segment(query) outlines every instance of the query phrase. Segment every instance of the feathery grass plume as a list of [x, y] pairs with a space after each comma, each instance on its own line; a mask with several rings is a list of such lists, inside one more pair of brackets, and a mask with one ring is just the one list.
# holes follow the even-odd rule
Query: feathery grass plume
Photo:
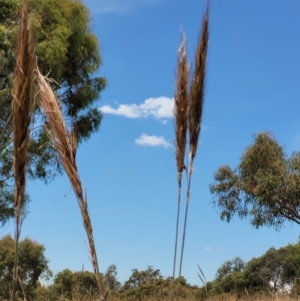
[[188, 102], [188, 90], [189, 68], [187, 61], [186, 46], [186, 42], [184, 34], [182, 36], [182, 41], [179, 50], [177, 65], [176, 84], [175, 98], [174, 105], [175, 128], [176, 142], [176, 156], [177, 170], [178, 192], [178, 205], [176, 222], [175, 247], [174, 253], [173, 272], [172, 282], [171, 301], [173, 298], [173, 286], [175, 277], [176, 261], [177, 254], [178, 232], [180, 209], [181, 192], [182, 178], [182, 173], [184, 169], [186, 169], [184, 161], [185, 159], [185, 154], [187, 139], [186, 140], [188, 123], [187, 122]]
[[201, 127], [204, 100], [206, 67], [206, 60], [208, 47], [209, 33], [209, 5], [208, 5], [203, 19], [202, 26], [202, 31], [201, 36], [198, 43], [198, 48], [196, 53], [195, 62], [195, 67], [194, 74], [192, 78], [192, 82], [190, 87], [189, 102], [189, 109], [188, 113], [189, 123], [189, 134], [190, 142], [189, 140], [190, 153], [191, 161], [193, 161], [196, 155]]
[[174, 113], [176, 125], [176, 131], [175, 129], [176, 139], [176, 159], [178, 175], [177, 179], [179, 184], [181, 183], [182, 175], [183, 170], [186, 169], [184, 162], [185, 156], [187, 128], [188, 126], [187, 120], [188, 106], [188, 87], [189, 71], [189, 67], [187, 62], [186, 45], [185, 37], [183, 34], [181, 44], [179, 50], [177, 70], [177, 76], [175, 97], [174, 106]]
[[13, 81], [13, 87], [12, 94], [13, 98], [12, 105], [13, 127], [14, 162], [13, 166], [14, 170], [15, 189], [14, 196], [15, 226], [15, 252], [13, 276], [13, 289], [12, 293], [13, 301], [17, 299], [16, 293], [18, 280], [18, 245], [20, 236], [22, 220], [22, 210], [25, 200], [26, 172], [28, 161], [27, 151], [28, 147], [31, 117], [34, 106], [33, 87], [33, 83], [35, 64], [35, 49], [31, 29], [29, 25], [26, 1], [24, 0], [22, 2], [19, 34], [17, 48], [16, 64]]
[[75, 134], [67, 130], [63, 117], [59, 101], [54, 94], [49, 83], [37, 68], [36, 72], [37, 74], [37, 81], [39, 90], [40, 90], [38, 95], [39, 103], [46, 117], [49, 128], [49, 135], [54, 147], [59, 154], [61, 162], [68, 176], [77, 199], [86, 233], [88, 238], [90, 258], [96, 279], [100, 296], [102, 297], [102, 291], [99, 267], [98, 263], [96, 250], [94, 242], [93, 231], [90, 216], [88, 211], [87, 196], [83, 190], [81, 180], [78, 173], [76, 162], [76, 147], [77, 149]]
[[209, 33], [209, 5], [208, 3], [202, 22], [202, 29], [195, 57], [195, 68], [194, 73], [192, 76], [189, 92], [188, 119], [189, 141], [189, 155], [188, 178], [186, 201], [186, 206], [184, 222], [184, 226], [179, 271], [179, 278], [181, 275], [182, 265], [184, 249], [186, 230], [187, 217], [190, 198], [191, 179], [193, 171], [195, 158], [198, 146], [202, 118], [204, 99], [206, 64], [206, 60], [208, 47]]

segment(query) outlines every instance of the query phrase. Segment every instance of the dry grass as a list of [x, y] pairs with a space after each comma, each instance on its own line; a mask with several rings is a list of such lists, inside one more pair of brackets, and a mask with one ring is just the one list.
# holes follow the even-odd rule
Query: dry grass
[[13, 122], [14, 165], [15, 191], [14, 201], [15, 217], [15, 239], [16, 243], [15, 252], [15, 258], [13, 276], [13, 287], [12, 296], [14, 301], [18, 298], [16, 293], [18, 284], [18, 246], [21, 229], [22, 219], [22, 210], [25, 199], [26, 175], [28, 160], [27, 150], [28, 148], [31, 117], [34, 108], [33, 85], [35, 73], [37, 77], [36, 83], [39, 90], [38, 99], [47, 119], [51, 141], [59, 154], [61, 162], [69, 178], [78, 201], [85, 229], [88, 237], [89, 249], [92, 264], [96, 278], [100, 296], [102, 287], [101, 287], [99, 267], [97, 257], [94, 241], [92, 225], [88, 210], [87, 199], [86, 195], [83, 190], [76, 164], [76, 142], [75, 135], [66, 128], [60, 106], [48, 82], [39, 71], [35, 61], [35, 52], [34, 43], [28, 20], [26, 0], [22, 0], [20, 28], [17, 51], [16, 68], [14, 73], [12, 110]]
[[210, 301], [294, 301], [298, 299], [287, 295], [278, 295], [273, 298], [270, 296], [261, 296], [257, 295], [251, 296], [244, 296], [240, 298], [237, 298], [237, 296], [228, 294], [223, 294], [225, 295], [219, 295], [205, 299], [205, 300]]
[[208, 4], [202, 23], [202, 31], [198, 43], [195, 59], [195, 69], [192, 78], [189, 96], [188, 125], [189, 123], [189, 144], [191, 161], [193, 161], [196, 155], [199, 139], [200, 134], [203, 111], [204, 99], [205, 86], [206, 64], [206, 60], [208, 47], [209, 33], [209, 6]]
[[[287, 295], [277, 295], [274, 299], [270, 296], [257, 295], [251, 296], [244, 296], [240, 298], [233, 294], [221, 294], [213, 297], [204, 298], [200, 298], [196, 296], [192, 296], [184, 297], [181, 296], [177, 299], [180, 301], [294, 301], [298, 299]], [[118, 296], [109, 298], [110, 301], [118, 301], [122, 300], [126, 301], [134, 301], [138, 300], [149, 301], [168, 301], [170, 300], [168, 296], [153, 297], [147, 296], [140, 297], [136, 296], [134, 297], [132, 296], [125, 299]], [[84, 299], [75, 297], [71, 300], [76, 301], [88, 300], [93, 301], [99, 301], [99, 299], [89, 298]], [[68, 299], [63, 298], [57, 300], [68, 301]]]
[[186, 43], [184, 35], [183, 35], [181, 44], [179, 50], [178, 62], [177, 69], [177, 78], [176, 85], [174, 114], [175, 118], [176, 125], [176, 129], [175, 133], [176, 137], [176, 159], [178, 175], [178, 182], [181, 183], [181, 179], [183, 170], [186, 169], [184, 161], [185, 160], [186, 138], [188, 125], [187, 121], [188, 105], [188, 87], [189, 71], [189, 67], [187, 62]]
[[14, 169], [15, 190], [14, 199], [15, 221], [15, 239], [16, 243], [13, 279], [13, 298], [15, 301], [18, 275], [18, 244], [21, 230], [22, 218], [22, 209], [25, 201], [26, 171], [28, 162], [27, 151], [28, 146], [31, 117], [34, 108], [33, 91], [33, 86], [32, 84], [34, 76], [35, 60], [35, 51], [34, 44], [28, 18], [27, 8], [25, 0], [23, 0], [22, 3], [20, 25], [19, 35], [17, 49], [16, 65], [13, 82], [13, 98], [12, 105], [13, 127], [14, 162], [13, 170]]
[[194, 167], [194, 160], [197, 151], [201, 126], [203, 110], [205, 84], [206, 64], [206, 60], [208, 47], [209, 31], [209, 6], [208, 4], [203, 18], [201, 34], [198, 43], [195, 59], [195, 69], [191, 79], [191, 84], [189, 89], [188, 102], [188, 117], [189, 145], [190, 153], [189, 151], [188, 178], [186, 204], [183, 234], [181, 252], [179, 271], [179, 278], [181, 275], [183, 258], [185, 241], [187, 219], [190, 196], [191, 179]]
[[[53, 145], [59, 154], [61, 163], [67, 173], [77, 199], [86, 233], [88, 238], [90, 256], [97, 282], [100, 297], [106, 297], [101, 284], [100, 274], [91, 221], [88, 210], [87, 197], [83, 189], [76, 163], [76, 155], [77, 147], [75, 134], [67, 129], [63, 116], [60, 103], [52, 90], [48, 79], [43, 76], [36, 65], [34, 44], [29, 25], [26, 0], [22, 0], [21, 20], [14, 80], [12, 109], [13, 121], [14, 162], [15, 194], [14, 204], [15, 212], [15, 236], [16, 244], [13, 283], [13, 300], [17, 299], [16, 293], [18, 274], [18, 245], [22, 221], [22, 209], [24, 202], [26, 182], [26, 172], [28, 161], [27, 151], [29, 139], [31, 117], [34, 107], [33, 88], [34, 74], [36, 74], [36, 82], [39, 90], [38, 100], [47, 120], [49, 135]], [[174, 258], [173, 279], [175, 278], [175, 269], [177, 249], [181, 188], [183, 171], [187, 169], [185, 165], [185, 154], [187, 142], [187, 131], [189, 131], [189, 137], [190, 161], [188, 167], [188, 187], [179, 273], [181, 277], [181, 272], [185, 238], [188, 207], [190, 196], [190, 186], [194, 159], [196, 155], [201, 127], [204, 98], [204, 90], [208, 41], [209, 6], [207, 9], [202, 24], [202, 32], [199, 41], [195, 59], [195, 70], [189, 87], [189, 67], [187, 61], [185, 37], [183, 37], [179, 50], [176, 83], [174, 115], [176, 122], [176, 156], [178, 188], [178, 207]]]
[[177, 170], [178, 192], [178, 205], [176, 223], [175, 245], [174, 256], [173, 271], [173, 275], [172, 280], [176, 279], [175, 278], [176, 260], [177, 255], [178, 233], [179, 220], [180, 210], [180, 206], [182, 178], [182, 173], [184, 169], [186, 169], [184, 162], [185, 157], [187, 129], [188, 125], [187, 123], [188, 101], [188, 89], [189, 67], [187, 62], [186, 43], [184, 35], [183, 34], [181, 45], [180, 44], [177, 66], [176, 86], [174, 108], [174, 113], [176, 125], [175, 131], [176, 139], [176, 156]]
[[96, 250], [94, 242], [93, 231], [91, 221], [88, 210], [87, 199], [86, 195], [83, 190], [81, 180], [78, 173], [76, 162], [76, 139], [74, 133], [67, 130], [63, 117], [59, 101], [54, 94], [47, 79], [42, 75], [37, 68], [37, 79], [39, 90], [39, 102], [48, 122], [50, 138], [54, 147], [59, 154], [61, 162], [68, 176], [77, 199], [86, 233], [88, 238], [90, 258], [95, 274], [100, 295], [102, 295], [102, 289], [100, 279], [100, 274]]
[[[186, 45], [184, 36], [180, 46], [177, 66], [176, 87], [174, 110], [174, 114], [176, 125], [175, 131], [176, 141], [176, 158], [177, 170], [178, 192], [178, 205], [176, 223], [175, 245], [171, 294], [171, 300], [173, 300], [174, 292], [174, 284], [176, 263], [178, 236], [178, 230], [180, 209], [182, 178], [182, 172], [186, 169], [188, 174], [187, 181], [187, 186], [186, 205], [183, 230], [183, 234], [179, 267], [179, 278], [181, 275], [185, 241], [187, 219], [190, 196], [191, 181], [193, 170], [194, 160], [197, 151], [201, 126], [203, 110], [206, 67], [206, 62], [209, 34], [208, 30], [209, 26], [209, 6], [208, 4], [202, 22], [202, 28], [195, 57], [195, 71], [189, 79], [189, 67], [187, 62]], [[185, 165], [185, 154], [187, 143], [187, 130], [189, 133], [189, 162], [187, 169]], [[178, 291], [180, 285], [177, 285], [177, 301], [179, 296]]]

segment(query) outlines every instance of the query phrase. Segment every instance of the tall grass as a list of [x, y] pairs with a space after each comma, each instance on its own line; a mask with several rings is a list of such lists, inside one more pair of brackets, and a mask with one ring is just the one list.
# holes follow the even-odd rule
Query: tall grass
[[[179, 266], [179, 278], [181, 275], [184, 251], [186, 232], [191, 186], [191, 181], [194, 168], [194, 162], [198, 147], [201, 128], [204, 100], [205, 81], [206, 69], [206, 60], [208, 47], [209, 31], [209, 6], [208, 4], [202, 22], [202, 28], [198, 43], [197, 50], [195, 55], [194, 70], [191, 76], [189, 76], [189, 69], [186, 52], [185, 39], [183, 38], [180, 46], [177, 67], [176, 89], [174, 107], [176, 146], [177, 180], [178, 184], [178, 205], [176, 221], [175, 240], [175, 246], [173, 268], [173, 283], [175, 276], [178, 236], [178, 230], [180, 210], [180, 205], [182, 181], [182, 174], [185, 169], [187, 172], [187, 186], [186, 201], [180, 259]], [[189, 158], [187, 168], [185, 164], [185, 156], [187, 145], [187, 132], [189, 136]], [[173, 288], [171, 294], [171, 299], [173, 299]]]
[[206, 64], [209, 36], [209, 5], [207, 5], [206, 11], [202, 23], [202, 29], [195, 57], [195, 68], [192, 76], [188, 99], [188, 121], [189, 143], [189, 153], [188, 176], [188, 182], [186, 200], [186, 204], [183, 234], [180, 262], [179, 273], [179, 278], [181, 275], [185, 242], [187, 218], [190, 199], [191, 185], [191, 181], [194, 168], [194, 162], [197, 152], [201, 127], [203, 110], [205, 86]]
[[[67, 174], [77, 199], [83, 223], [88, 239], [90, 258], [96, 278], [100, 297], [104, 297], [105, 293], [102, 288], [99, 267], [95, 245], [91, 220], [88, 210], [87, 197], [77, 170], [76, 157], [77, 147], [75, 135], [72, 130], [68, 130], [65, 124], [60, 103], [51, 88], [50, 81], [41, 74], [35, 62], [35, 49], [29, 22], [27, 9], [26, 0], [21, 0], [21, 8], [20, 29], [18, 41], [15, 74], [14, 72], [12, 109], [13, 125], [14, 166], [15, 193], [14, 198], [15, 222], [15, 253], [13, 275], [13, 301], [17, 300], [18, 272], [18, 247], [22, 223], [22, 210], [25, 200], [26, 174], [28, 162], [28, 156], [27, 152], [29, 140], [31, 117], [34, 107], [34, 87], [38, 88], [38, 101], [45, 115], [51, 141], [59, 155], [61, 163]], [[202, 24], [202, 30], [199, 40], [195, 60], [195, 69], [193, 75], [189, 78], [189, 66], [187, 60], [185, 37], [183, 35], [178, 56], [174, 114], [176, 122], [176, 156], [178, 191], [178, 205], [176, 221], [175, 243], [173, 273], [173, 282], [175, 277], [181, 195], [182, 181], [182, 174], [186, 169], [188, 183], [186, 199], [186, 205], [179, 271], [179, 276], [181, 276], [188, 211], [190, 196], [191, 182], [194, 166], [194, 161], [197, 151], [199, 139], [203, 109], [206, 59], [208, 43], [209, 5], [207, 7]], [[187, 133], [189, 133], [189, 162], [186, 168], [185, 161], [187, 142]]]
[[[35, 49], [29, 22], [27, 9], [26, 0], [22, 0], [21, 7], [20, 29], [18, 41], [16, 61], [16, 66], [14, 74], [12, 95], [13, 93], [12, 110], [13, 123], [14, 171], [15, 188], [14, 199], [15, 227], [15, 252], [13, 274], [13, 282], [12, 297], [14, 301], [17, 301], [18, 273], [18, 248], [22, 222], [22, 210], [25, 200], [26, 176], [28, 161], [27, 148], [28, 150], [31, 117], [34, 107], [34, 98], [33, 87], [38, 88], [38, 99], [46, 117], [51, 140], [60, 157], [60, 160], [69, 178], [78, 201], [79, 206], [84, 226], [88, 239], [90, 257], [96, 278], [100, 297], [102, 297], [102, 290], [100, 274], [91, 221], [89, 213], [86, 194], [83, 190], [76, 163], [76, 153], [77, 149], [75, 136], [72, 131], [68, 131], [65, 125], [60, 105], [51, 88], [49, 83], [42, 75], [36, 65], [35, 56]], [[22, 288], [22, 282], [19, 286]]]
[[177, 254], [178, 234], [180, 210], [181, 197], [182, 175], [183, 172], [186, 168], [184, 163], [187, 137], [187, 130], [188, 126], [187, 122], [188, 100], [188, 89], [189, 67], [187, 62], [186, 43], [184, 33], [182, 36], [182, 41], [180, 46], [179, 51], [177, 66], [177, 71], [176, 88], [174, 100], [175, 102], [174, 109], [174, 113], [176, 125], [175, 131], [176, 141], [176, 152], [177, 174], [178, 189], [177, 212], [176, 222], [175, 243], [174, 255], [173, 268], [172, 287], [171, 294], [171, 299], [173, 299], [173, 288], [175, 276]]
[[15, 251], [13, 275], [13, 288], [12, 293], [13, 301], [17, 299], [16, 293], [18, 282], [18, 247], [22, 223], [22, 210], [25, 200], [26, 172], [28, 161], [27, 151], [28, 147], [30, 127], [31, 117], [34, 106], [33, 87], [33, 83], [35, 64], [35, 49], [29, 22], [26, 1], [23, 0], [21, 8], [20, 28], [19, 33], [17, 48], [16, 64], [13, 81], [13, 88], [12, 92], [13, 96], [12, 106], [13, 126], [13, 144], [14, 148], [13, 155], [13, 163], [15, 185], [14, 200], [15, 224]]
[[76, 161], [76, 154], [77, 148], [75, 134], [71, 131], [67, 130], [63, 117], [60, 103], [53, 92], [48, 80], [43, 76], [38, 69], [36, 70], [37, 76], [37, 82], [39, 89], [38, 100], [47, 120], [49, 128], [49, 135], [53, 145], [59, 155], [62, 166], [63, 165], [64, 169], [68, 176], [77, 199], [83, 223], [88, 239], [90, 257], [97, 283], [100, 296], [102, 296], [102, 289], [97, 254], [94, 241], [93, 230], [90, 216], [88, 210], [87, 197], [82, 185], [78, 172]]

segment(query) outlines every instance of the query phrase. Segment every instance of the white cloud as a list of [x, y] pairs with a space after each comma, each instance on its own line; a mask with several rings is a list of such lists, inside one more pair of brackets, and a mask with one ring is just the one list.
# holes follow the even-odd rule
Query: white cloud
[[114, 108], [108, 105], [105, 105], [99, 108], [101, 112], [106, 114], [110, 114], [122, 116], [129, 118], [146, 118], [151, 116], [158, 119], [169, 118], [173, 118], [173, 113], [174, 99], [166, 97], [159, 97], [157, 98], [152, 98], [146, 99], [143, 103], [139, 104], [121, 104]]
[[137, 105], [135, 104], [127, 105], [129, 104], [124, 105], [122, 104], [117, 107], [118, 108], [113, 108], [110, 106], [106, 105], [99, 108], [101, 112], [105, 113], [106, 114], [110, 114], [122, 116], [129, 118], [139, 118], [141, 117], [141, 113], [140, 113]]
[[166, 148], [173, 146], [168, 142], [167, 142], [163, 136], [159, 136], [153, 135], [142, 134], [139, 138], [135, 139], [134, 143], [138, 145], [145, 146], [150, 146], [154, 147], [155, 146], [162, 146]]
[[210, 246], [206, 246], [205, 250], [208, 251], [212, 248]]

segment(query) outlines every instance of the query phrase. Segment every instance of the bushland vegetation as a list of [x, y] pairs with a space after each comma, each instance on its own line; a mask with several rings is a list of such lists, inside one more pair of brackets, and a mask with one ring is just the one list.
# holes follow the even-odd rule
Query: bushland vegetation
[[[9, 287], [10, 297], [15, 301], [21, 297], [26, 298], [25, 284], [20, 277], [20, 246], [19, 241], [28, 196], [25, 194], [27, 177], [44, 179], [46, 181], [64, 170], [69, 178], [77, 200], [87, 236], [91, 261], [93, 267], [99, 295], [103, 294], [91, 222], [88, 210], [87, 199], [77, 170], [76, 153], [78, 145], [99, 128], [101, 117], [100, 111], [92, 106], [99, 97], [99, 93], [104, 89], [106, 82], [104, 78], [94, 76], [93, 73], [98, 70], [101, 62], [97, 39], [89, 30], [89, 12], [81, 1], [48, 1], [4, 0], [0, 2], [1, 12], [0, 34], [1, 52], [0, 88], [1, 103], [0, 124], [1, 129], [0, 158], [0, 200], [1, 222], [5, 223], [12, 215], [15, 221], [14, 260], [13, 269], [9, 274], [12, 278], [12, 288]], [[41, 73], [49, 75], [50, 79]]]
[[[291, 244], [278, 249], [272, 247], [259, 257], [253, 258], [247, 262], [238, 257], [226, 261], [217, 269], [214, 280], [203, 283], [199, 280], [198, 285], [190, 285], [182, 275], [174, 281], [178, 288], [178, 298], [182, 300], [205, 300], [252, 299], [273, 299], [290, 298], [297, 299], [300, 293], [300, 241], [295, 244]], [[94, 273], [85, 270], [75, 271], [65, 269], [54, 275], [49, 268], [49, 262], [45, 255], [45, 247], [31, 239], [27, 238], [19, 243], [19, 278], [22, 284], [22, 288], [27, 300], [89, 300], [98, 298], [98, 285]], [[129, 278], [122, 283], [118, 279], [117, 267], [112, 264], [105, 272], [100, 274], [101, 285], [105, 290], [105, 297], [110, 300], [169, 300], [172, 293], [172, 277], [163, 276], [159, 269], [149, 266], [144, 270], [133, 269]], [[0, 240], [0, 299], [9, 300], [13, 284], [13, 274], [15, 243], [13, 237], [7, 236]]]
[[[99, 129], [102, 118], [101, 114], [95, 105], [106, 85], [106, 78], [94, 75], [102, 63], [97, 37], [90, 30], [90, 16], [87, 7], [80, 1], [66, 0], [62, 1], [58, 0], [27, 0], [29, 18], [28, 23], [33, 34], [31, 53], [36, 55], [32, 59], [37, 62], [40, 71], [53, 80], [49, 83], [54, 93], [60, 101], [64, 118], [67, 122], [68, 129], [72, 129], [78, 146]], [[14, 215], [13, 202], [14, 188], [12, 151], [13, 124], [12, 105], [15, 69], [18, 52], [20, 21], [20, 9], [23, 4], [21, 0], [0, 0], [0, 136], [0, 222], [4, 223]], [[50, 141], [48, 124], [36, 101], [33, 105], [27, 152], [27, 177], [32, 180], [39, 179], [48, 183], [63, 171], [58, 153], [52, 146]], [[29, 202], [31, 196], [27, 195], [25, 205]]]
[[[204, 274], [199, 266], [199, 281], [203, 286], [190, 285], [181, 274], [192, 177], [200, 134], [205, 92], [206, 60], [209, 36], [209, 5], [203, 17], [202, 27], [193, 64], [194, 68], [190, 73], [184, 34], [181, 44], [178, 59], [174, 110], [178, 193], [178, 212], [176, 219], [173, 276], [163, 277], [158, 269], [151, 267], [141, 271], [133, 269], [130, 278], [123, 283], [118, 282], [116, 265], [111, 265], [105, 273], [99, 270], [91, 220], [89, 215], [87, 198], [77, 169], [76, 154], [78, 146], [100, 127], [101, 113], [93, 106], [106, 84], [105, 78], [94, 76], [101, 63], [97, 39], [89, 29], [89, 12], [80, 0], [0, 0], [0, 163], [0, 222], [4, 223], [13, 216], [15, 221], [15, 237], [5, 236], [0, 242], [0, 299], [5, 300], [99, 300], [114, 299], [119, 300], [178, 299], [193, 300], [237, 298], [274, 298], [282, 295], [299, 298], [300, 243], [277, 249], [271, 248], [259, 258], [253, 258], [247, 263], [238, 257], [227, 261], [218, 269], [214, 280], [206, 281]], [[236, 212], [241, 218], [249, 216], [256, 227], [267, 225], [279, 229], [286, 220], [299, 223], [299, 183], [300, 157], [297, 152], [288, 159], [282, 148], [269, 133], [261, 133], [256, 136], [253, 145], [247, 148], [238, 167], [234, 170], [227, 166], [221, 166], [215, 174], [215, 182], [210, 186], [214, 199], [213, 203], [221, 210], [221, 218], [229, 221]], [[69, 178], [79, 207], [87, 237], [93, 272], [64, 270], [53, 276], [44, 255], [44, 246], [27, 238], [20, 242], [20, 235], [30, 197], [25, 193], [27, 178], [49, 180], [64, 170]], [[181, 199], [182, 173], [187, 173], [186, 201], [178, 278], [175, 276], [177, 259], [178, 225]]]

